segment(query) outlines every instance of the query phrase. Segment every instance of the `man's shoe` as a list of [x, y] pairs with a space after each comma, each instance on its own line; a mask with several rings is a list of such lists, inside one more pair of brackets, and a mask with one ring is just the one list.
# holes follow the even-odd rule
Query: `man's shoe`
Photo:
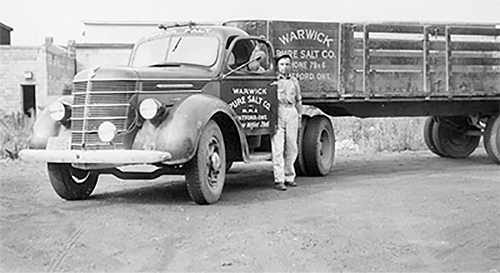
[[297, 183], [294, 181], [290, 181], [292, 182], [285, 182], [285, 185], [288, 186], [293, 187], [297, 187]]
[[284, 183], [275, 183], [275, 189], [282, 191], [286, 191], [287, 189]]

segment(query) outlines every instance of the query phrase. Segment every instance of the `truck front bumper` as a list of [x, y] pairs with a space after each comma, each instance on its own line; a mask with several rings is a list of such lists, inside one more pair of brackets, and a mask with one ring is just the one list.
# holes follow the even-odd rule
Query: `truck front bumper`
[[137, 164], [147, 164], [163, 162], [168, 160], [172, 157], [170, 153], [159, 151], [137, 150], [98, 150], [92, 151], [70, 150], [30, 150], [28, 149], [20, 151], [20, 155], [21, 159], [29, 161], [36, 161], [56, 163], [92, 164], [114, 164], [118, 165]]

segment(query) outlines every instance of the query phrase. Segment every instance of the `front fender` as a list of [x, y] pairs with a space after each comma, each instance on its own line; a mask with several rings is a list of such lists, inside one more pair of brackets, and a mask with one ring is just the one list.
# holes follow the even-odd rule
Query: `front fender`
[[189, 97], [177, 105], [171, 108], [165, 121], [157, 127], [148, 121], [144, 122], [142, 128], [138, 131], [133, 144], [132, 149], [150, 150], [166, 151], [172, 155], [171, 159], [165, 162], [168, 164], [182, 164], [187, 162], [194, 156], [200, 138], [201, 132], [210, 119], [216, 115], [222, 114], [234, 124], [237, 131], [240, 142], [244, 148], [248, 149], [244, 133], [236, 118], [236, 114], [229, 107], [226, 103], [218, 98], [209, 95], [197, 94]]
[[[46, 107], [37, 117], [33, 127], [32, 133], [30, 137], [29, 144], [30, 149], [45, 149], [49, 138], [57, 136], [63, 131], [70, 130], [63, 126], [57, 121], [55, 121], [50, 117], [49, 112], [49, 107]], [[71, 105], [73, 101], [73, 96], [63, 96], [57, 100], [70, 105]]]

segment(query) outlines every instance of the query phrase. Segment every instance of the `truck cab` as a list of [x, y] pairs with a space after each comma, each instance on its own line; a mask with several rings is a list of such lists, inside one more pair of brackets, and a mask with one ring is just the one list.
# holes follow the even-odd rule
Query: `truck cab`
[[[93, 192], [100, 174], [110, 174], [123, 179], [153, 179], [166, 174], [176, 174], [185, 175], [190, 196], [197, 204], [211, 204], [219, 201], [223, 188], [226, 172], [235, 161], [251, 162], [271, 159], [270, 139], [275, 130], [277, 120], [276, 71], [273, 46], [265, 39], [249, 35], [241, 29], [225, 26], [189, 24], [185, 26], [167, 27], [138, 41], [134, 47], [127, 67], [96, 67], [78, 73], [74, 79], [74, 87], [71, 96], [63, 97], [43, 111], [35, 123], [29, 149], [21, 151], [21, 158], [47, 162], [49, 177], [54, 189], [59, 196], [68, 200], [86, 199]], [[300, 174], [327, 175], [332, 165], [334, 149], [333, 128], [328, 118], [323, 115], [304, 117], [303, 125], [313, 121], [308, 129], [311, 146], [304, 150], [300, 144], [301, 155], [295, 166]], [[137, 164], [148, 164], [157, 167], [153, 172], [132, 172], [123, 167]], [[299, 136], [307, 132], [304, 125]]]

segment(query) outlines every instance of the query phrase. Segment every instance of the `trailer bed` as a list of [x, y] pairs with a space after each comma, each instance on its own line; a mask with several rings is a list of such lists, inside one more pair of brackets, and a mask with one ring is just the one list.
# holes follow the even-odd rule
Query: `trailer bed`
[[464, 110], [466, 115], [477, 111], [490, 112], [497, 112], [500, 107], [500, 30], [499, 25], [476, 25], [408, 23], [345, 23], [244, 20], [226, 22], [225, 25], [241, 28], [255, 36], [264, 36], [273, 43], [276, 55], [287, 53], [293, 56], [294, 75], [300, 79], [304, 103], [316, 105], [331, 115], [382, 116], [396, 116], [451, 115], [458, 110]]

